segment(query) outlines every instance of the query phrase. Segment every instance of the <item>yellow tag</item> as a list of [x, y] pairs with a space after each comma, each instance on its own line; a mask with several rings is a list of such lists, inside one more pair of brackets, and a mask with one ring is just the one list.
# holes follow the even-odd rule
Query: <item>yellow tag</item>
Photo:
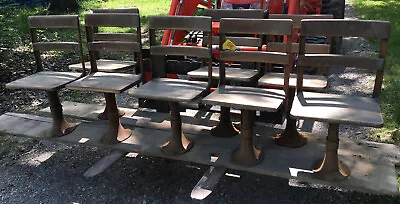
[[236, 51], [237, 47], [236, 46], [233, 42], [228, 39], [223, 43], [223, 50], [225, 50]]

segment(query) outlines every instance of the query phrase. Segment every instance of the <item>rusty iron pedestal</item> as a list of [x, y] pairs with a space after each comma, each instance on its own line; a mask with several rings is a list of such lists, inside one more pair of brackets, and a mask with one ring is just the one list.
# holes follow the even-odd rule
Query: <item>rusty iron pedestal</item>
[[[103, 120], [108, 120], [107, 111], [108, 113], [107, 107], [108, 106], [106, 106], [103, 112], [98, 114], [97, 118]], [[118, 116], [121, 117], [125, 115], [125, 111], [118, 109]]]
[[51, 113], [53, 121], [52, 123], [52, 127], [49, 133], [48, 134], [49, 137], [60, 137], [68, 134], [75, 130], [78, 124], [76, 123], [71, 123], [67, 122], [64, 118], [62, 107], [57, 91], [47, 91], [47, 95], [49, 100]]
[[332, 181], [341, 180], [347, 178], [350, 174], [350, 169], [343, 162], [338, 159], [339, 137], [339, 124], [333, 123], [329, 123], [328, 134], [326, 144], [326, 151], [325, 155], [323, 159], [317, 161], [317, 165], [315, 166], [320, 166], [313, 170], [314, 174], [318, 177], [325, 180]]
[[254, 146], [253, 141], [253, 125], [255, 118], [255, 111], [245, 110], [241, 110], [241, 135], [242, 137], [241, 146], [233, 151], [231, 156], [234, 163], [239, 165], [246, 166], [253, 166], [258, 164], [262, 161], [264, 156], [262, 152], [263, 151], [258, 149]]
[[172, 138], [166, 143], [162, 145], [162, 152], [168, 155], [175, 155], [182, 154], [188, 151], [192, 148], [194, 143], [189, 139], [186, 137], [182, 131], [182, 122], [180, 113], [179, 108], [179, 103], [177, 102], [170, 102], [171, 118], [171, 124]]
[[106, 101], [106, 107], [108, 119], [108, 132], [102, 137], [101, 142], [105, 144], [113, 144], [124, 141], [125, 140], [131, 136], [131, 131], [130, 129], [126, 129], [122, 126], [120, 122], [118, 110], [114, 93], [104, 93]]
[[296, 124], [296, 120], [290, 117], [290, 113], [295, 95], [295, 88], [291, 87], [288, 91], [289, 91], [287, 100], [286, 117], [286, 125], [285, 129], [282, 133], [275, 136], [274, 139], [275, 143], [281, 146], [292, 148], [296, 148], [304, 146], [307, 142], [307, 138], [300, 134], [297, 130]]
[[220, 114], [219, 123], [211, 129], [211, 134], [217, 137], [231, 137], [235, 136], [239, 134], [239, 131], [234, 125], [231, 121], [230, 114], [230, 108], [228, 107], [222, 107], [221, 105], [221, 110]]

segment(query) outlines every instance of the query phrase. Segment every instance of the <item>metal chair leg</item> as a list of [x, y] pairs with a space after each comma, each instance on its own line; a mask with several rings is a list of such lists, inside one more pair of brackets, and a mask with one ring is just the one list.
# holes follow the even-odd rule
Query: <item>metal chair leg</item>
[[281, 146], [292, 148], [296, 148], [304, 146], [307, 142], [307, 138], [302, 135], [297, 131], [296, 124], [296, 120], [291, 118], [290, 116], [290, 112], [293, 102], [295, 95], [295, 88], [289, 88], [288, 98], [287, 98], [286, 119], [286, 125], [285, 129], [282, 133], [277, 135], [274, 137], [275, 143]]
[[166, 143], [162, 146], [162, 152], [168, 155], [175, 155], [182, 154], [188, 151], [192, 148], [194, 143], [183, 134], [182, 129], [182, 122], [179, 109], [179, 103], [177, 102], [170, 102], [171, 118], [171, 124], [172, 136], [171, 140]]
[[101, 142], [105, 144], [113, 144], [124, 141], [124, 140], [128, 139], [131, 135], [131, 130], [129, 129], [125, 129], [121, 124], [119, 118], [118, 111], [116, 103], [115, 94], [111, 93], [105, 93], [106, 105], [108, 120], [108, 132], [102, 137]]
[[235, 136], [239, 134], [239, 130], [235, 127], [231, 121], [230, 116], [230, 108], [228, 107], [221, 107], [220, 120], [218, 124], [211, 129], [211, 134], [217, 137], [231, 137]]
[[75, 130], [78, 125], [78, 123], [70, 123], [65, 120], [63, 114], [62, 106], [59, 99], [58, 92], [56, 91], [48, 91], [47, 94], [49, 100], [51, 113], [53, 121], [51, 130], [50, 131], [48, 135], [50, 137], [60, 137], [68, 134]]
[[333, 181], [340, 180], [347, 178], [350, 174], [350, 170], [343, 162], [338, 159], [339, 135], [339, 124], [331, 123], [329, 125], [327, 140], [326, 143], [326, 152], [324, 158], [316, 162], [319, 167], [313, 170], [314, 174], [319, 177], [325, 180]]
[[253, 131], [254, 115], [255, 117], [254, 111], [245, 110], [241, 110], [241, 119], [242, 129], [241, 133], [242, 139], [241, 146], [233, 151], [231, 156], [234, 163], [239, 165], [246, 166], [253, 166], [258, 164], [262, 161], [264, 156], [263, 155], [262, 151], [256, 148], [253, 143]]
[[[97, 118], [101, 120], [108, 120], [107, 112], [108, 112], [107, 108], [108, 110], [107, 106], [106, 106], [103, 112], [98, 114]], [[118, 116], [121, 117], [125, 115], [125, 111], [118, 109]]]

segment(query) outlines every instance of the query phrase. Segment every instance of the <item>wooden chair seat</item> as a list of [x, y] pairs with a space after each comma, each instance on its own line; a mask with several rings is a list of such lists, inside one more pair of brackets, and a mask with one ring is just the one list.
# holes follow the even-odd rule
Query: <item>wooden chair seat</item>
[[196, 98], [200, 95], [206, 90], [207, 84], [206, 82], [191, 81], [179, 79], [160, 78], [154, 79], [150, 81], [136, 89], [129, 89], [128, 94], [138, 98], [152, 99], [173, 102], [189, 102]]
[[10, 89], [29, 89], [34, 90], [55, 91], [65, 86], [65, 85], [74, 81], [78, 79], [81, 75], [81, 73], [67, 72], [59, 72], [47, 71], [43, 71], [12, 82], [6, 84], [6, 87]]
[[[306, 90], [317, 90], [324, 89], [327, 85], [327, 79], [325, 76], [319, 75], [303, 75], [303, 88]], [[284, 82], [284, 74], [282, 73], [267, 73], [262, 77], [258, 80], [259, 84], [259, 85], [277, 88], [283, 88]], [[290, 74], [289, 83], [290, 88], [295, 88], [297, 85], [297, 75], [295, 74]]]
[[95, 72], [85, 77], [67, 85], [67, 88], [76, 90], [91, 91], [107, 93], [120, 93], [132, 87], [140, 82], [140, 75], [129, 74], [117, 73], [113, 73]]
[[267, 111], [276, 111], [280, 107], [282, 103], [285, 98], [285, 93], [283, 90], [269, 89], [263, 89], [251, 87], [225, 86], [224, 87], [220, 87], [209, 95], [203, 99], [203, 102], [210, 105], [216, 105], [238, 109], [252, 110]]
[[[240, 81], [249, 82], [255, 78], [257, 74], [257, 70], [251, 69], [231, 68], [226, 68], [226, 79], [232, 81]], [[206, 67], [202, 67], [198, 69], [187, 73], [189, 76], [195, 79], [207, 79], [208, 75], [208, 68]], [[212, 77], [215, 79], [219, 79], [219, 67], [213, 67], [212, 70]]]
[[[135, 61], [128, 61], [114, 60], [100, 59], [98, 60], [97, 61], [97, 67], [98, 71], [103, 72], [115, 72], [117, 71], [130, 69], [134, 67], [136, 63]], [[81, 63], [79, 63], [75, 64], [69, 65], [69, 69], [75, 71], [80, 71], [83, 69]], [[85, 66], [86, 68], [90, 68], [90, 62], [85, 62]]]
[[339, 95], [322, 93], [308, 92], [302, 92], [297, 95], [294, 100], [291, 112], [290, 111], [291, 116], [300, 119], [309, 119], [324, 122], [365, 126], [378, 127], [382, 127], [384, 121], [383, 120], [379, 103], [375, 99], [367, 97], [360, 97], [344, 95]]

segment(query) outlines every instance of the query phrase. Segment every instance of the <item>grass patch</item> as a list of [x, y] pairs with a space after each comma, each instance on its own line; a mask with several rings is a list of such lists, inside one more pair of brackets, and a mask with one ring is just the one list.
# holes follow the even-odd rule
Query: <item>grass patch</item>
[[400, 18], [398, 17], [400, 9], [400, 1], [396, 0], [352, 0], [355, 8], [359, 16], [364, 19], [379, 20], [386, 20], [391, 22], [391, 30], [388, 55], [386, 63], [384, 81], [384, 86], [381, 98], [381, 105], [385, 123], [383, 128], [374, 130], [373, 135], [377, 141], [400, 144], [400, 92], [398, 91], [400, 88], [400, 58], [398, 57], [400, 53]]

